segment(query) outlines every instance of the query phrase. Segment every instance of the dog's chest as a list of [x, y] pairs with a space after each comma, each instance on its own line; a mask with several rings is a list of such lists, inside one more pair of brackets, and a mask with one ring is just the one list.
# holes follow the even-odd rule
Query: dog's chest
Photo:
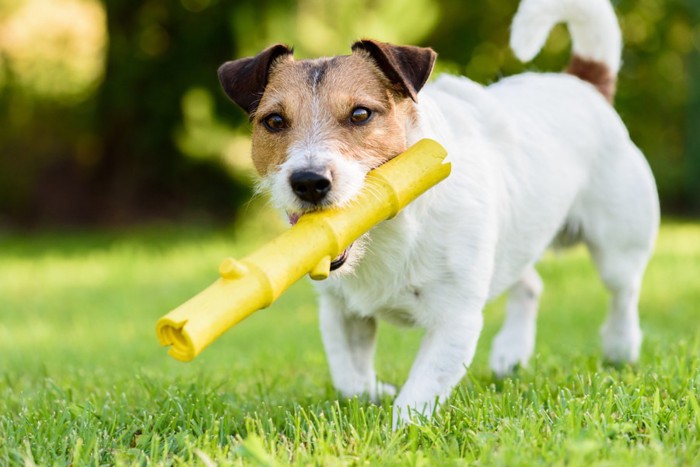
[[400, 283], [400, 277], [392, 281], [377, 281], [370, 287], [365, 286], [355, 287], [353, 283], [342, 288], [343, 299], [348, 313], [356, 316], [367, 317], [376, 317], [400, 326], [412, 326], [419, 325], [422, 320], [421, 315], [421, 292], [419, 288], [407, 283]]
[[410, 219], [394, 219], [380, 229], [373, 232], [364, 257], [353, 273], [334, 282], [331, 288], [333, 294], [343, 302], [346, 312], [356, 316], [381, 318], [394, 324], [406, 326], [422, 325], [426, 297], [429, 287], [429, 278], [433, 276], [425, 261], [421, 260], [423, 253], [415, 238], [421, 234]]

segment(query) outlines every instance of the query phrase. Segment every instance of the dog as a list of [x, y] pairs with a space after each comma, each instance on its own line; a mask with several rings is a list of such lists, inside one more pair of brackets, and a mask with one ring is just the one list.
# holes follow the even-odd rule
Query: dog
[[277, 44], [252, 57], [227, 62], [217, 71], [225, 94], [249, 114], [252, 125], [252, 160], [275, 205], [294, 222], [306, 212], [350, 203], [361, 188], [366, 174], [423, 138], [433, 138], [446, 147], [453, 174], [395, 216], [372, 229], [332, 262], [330, 278], [318, 284], [321, 332], [334, 386], [342, 396], [395, 396], [396, 388], [377, 379], [373, 365], [377, 319], [426, 329], [407, 381], [394, 401], [393, 427], [420, 414], [429, 417], [446, 400], [471, 363], [482, 327], [482, 310], [487, 302], [508, 291], [505, 322], [493, 342], [489, 364], [498, 377], [526, 365], [534, 350], [538, 302], [544, 286], [534, 266], [548, 248], [585, 243], [602, 280], [612, 296], [608, 316], [601, 330], [603, 353], [612, 362], [636, 362], [642, 339], [638, 315], [638, 301], [643, 274], [653, 249], [659, 222], [658, 196], [651, 170], [612, 105], [621, 58], [621, 33], [610, 0], [523, 0], [513, 20], [510, 45], [519, 59], [529, 62], [539, 51], [554, 24], [567, 23], [573, 42], [571, 63], [563, 73], [522, 73], [484, 87], [464, 77], [445, 75], [427, 83], [437, 56], [433, 49], [363, 40], [354, 43], [351, 55], [296, 61], [291, 48]]

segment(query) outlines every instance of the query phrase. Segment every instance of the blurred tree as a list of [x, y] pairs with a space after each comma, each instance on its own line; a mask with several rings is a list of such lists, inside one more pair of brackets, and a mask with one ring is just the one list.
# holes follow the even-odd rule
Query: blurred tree
[[0, 222], [3, 213], [15, 219], [27, 218], [32, 208], [32, 199], [40, 189], [40, 178], [44, 169], [60, 160], [71, 157], [79, 158], [89, 152], [89, 137], [82, 124], [90, 107], [86, 100], [99, 84], [102, 75], [104, 49], [106, 40], [104, 12], [98, 3], [75, 0], [53, 0], [19, 1], [0, 0], [0, 113]]
[[694, 85], [689, 67], [691, 57], [698, 52], [693, 43], [693, 29], [697, 26], [698, 18], [694, 13], [692, 4], [695, 0], [669, 0], [662, 2], [656, 0], [620, 1], [618, 10], [621, 20], [625, 45], [616, 106], [627, 124], [632, 138], [640, 147], [648, 158], [661, 195], [662, 212], [689, 213], [691, 202], [686, 186], [687, 159], [685, 155], [688, 127], [688, 101]]
[[[241, 202], [250, 183], [248, 124], [244, 114], [225, 99], [216, 79], [216, 68], [226, 59], [254, 54], [266, 46], [280, 41], [295, 46], [297, 58], [349, 53], [349, 45], [358, 38], [371, 37], [391, 42], [433, 46], [440, 54], [436, 72], [456, 72], [484, 84], [527, 69], [558, 72], [568, 62], [570, 43], [565, 27], [556, 27], [541, 54], [530, 64], [519, 63], [508, 48], [509, 26], [519, 0], [471, 2], [460, 0], [345, 0], [341, 2], [269, 0], [144, 0], [0, 0], [0, 219], [25, 222], [117, 222], [204, 212], [228, 220]], [[616, 105], [634, 138], [649, 159], [659, 185], [664, 211], [688, 212], [692, 208], [700, 210], [700, 10], [696, 0], [614, 0], [626, 42]]]
[[272, 1], [268, 0], [239, 6], [231, 17], [231, 28], [241, 55], [253, 55], [272, 43], [284, 43], [294, 46], [296, 58], [308, 58], [350, 53], [350, 45], [356, 40], [367, 37], [393, 43], [423, 43], [437, 26], [440, 13], [440, 8], [437, 0], [346, 0], [334, 2], [323, 0]]
[[101, 137], [100, 157], [93, 171], [93, 189], [100, 192], [103, 198], [100, 205], [118, 217], [129, 217], [131, 213], [142, 211], [149, 215], [182, 211], [184, 207], [201, 207], [230, 216], [246, 192], [228, 174], [217, 159], [193, 159], [187, 157], [176, 147], [174, 133], [182, 121], [181, 100], [190, 88], [199, 86], [223, 102], [215, 70], [231, 52], [231, 37], [228, 25], [228, 9], [223, 2], [211, 2], [207, 0], [183, 0], [177, 3], [165, 0], [138, 2], [126, 0], [105, 1], [110, 45], [104, 82], [98, 94], [98, 133]]
[[[148, 1], [109, 0], [100, 5], [86, 0], [29, 0], [18, 6], [0, 3], [0, 19], [11, 17], [9, 27], [3, 27], [0, 34], [0, 57], [6, 58], [9, 78], [0, 93], [0, 192], [0, 213], [22, 222], [79, 223], [112, 223], [198, 212], [214, 213], [228, 219], [247, 194], [247, 185], [230, 176], [217, 158], [192, 159], [175, 145], [175, 133], [183, 118], [181, 100], [190, 88], [200, 86], [220, 105], [226, 102], [216, 78], [216, 68], [233, 51], [228, 19], [229, 7], [208, 0]], [[106, 11], [106, 29], [109, 39], [109, 48], [75, 27], [82, 22], [104, 23]], [[92, 18], [85, 10], [67, 15], [69, 29], [50, 17], [70, 4], [98, 7]], [[87, 58], [78, 54], [85, 40], [99, 50], [98, 74], [85, 69]], [[55, 32], [46, 42], [27, 40], [33, 30]], [[244, 120], [242, 114], [227, 118], [231, 126], [240, 126]], [[22, 30], [30, 19], [37, 25]], [[26, 40], [27, 44], [18, 43], [17, 37]]]
[[687, 143], [685, 157], [687, 167], [685, 180], [686, 196], [691, 209], [696, 213], [700, 213], [700, 2], [693, 3], [694, 10], [695, 26], [693, 30], [692, 42], [695, 50], [689, 55], [688, 64], [688, 79], [690, 84], [690, 97], [688, 105], [688, 119], [686, 128], [687, 134]]

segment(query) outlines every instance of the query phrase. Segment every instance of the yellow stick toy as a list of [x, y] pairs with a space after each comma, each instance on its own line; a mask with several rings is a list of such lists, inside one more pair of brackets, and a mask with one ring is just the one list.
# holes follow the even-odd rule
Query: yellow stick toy
[[449, 163], [444, 163], [447, 151], [434, 140], [424, 139], [393, 159], [368, 173], [362, 190], [350, 205], [305, 214], [290, 229], [241, 260], [230, 258], [224, 259], [219, 268], [220, 278], [206, 289], [182, 305], [161, 318], [157, 323], [156, 330], [160, 344], [171, 347], [169, 354], [179, 361], [191, 361], [207, 346], [227, 330], [257, 310], [267, 307], [295, 282], [308, 273], [312, 279], [321, 280], [329, 276], [331, 260], [343, 252], [350, 244], [377, 224], [396, 215], [405, 206], [449, 175], [451, 168]]

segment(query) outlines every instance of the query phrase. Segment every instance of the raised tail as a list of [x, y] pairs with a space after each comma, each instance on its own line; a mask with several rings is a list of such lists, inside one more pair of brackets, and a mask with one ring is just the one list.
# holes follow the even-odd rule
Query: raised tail
[[530, 61], [539, 53], [554, 25], [561, 22], [567, 23], [572, 39], [572, 58], [566, 72], [592, 84], [612, 103], [615, 92], [617, 74], [620, 67], [622, 42], [621, 33], [614, 10], [609, 0], [522, 0], [512, 23], [510, 45], [518, 58], [523, 61]]

